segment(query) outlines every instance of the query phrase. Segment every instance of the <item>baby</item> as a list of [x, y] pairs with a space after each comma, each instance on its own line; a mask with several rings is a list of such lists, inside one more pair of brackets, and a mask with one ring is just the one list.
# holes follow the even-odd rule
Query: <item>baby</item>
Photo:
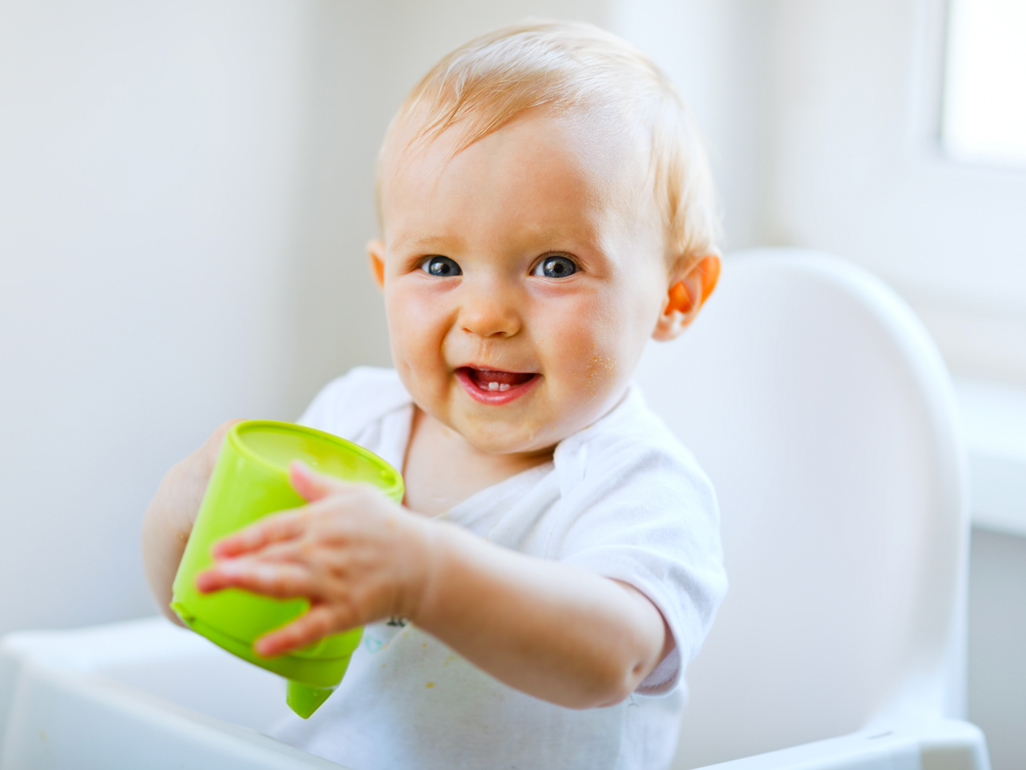
[[[446, 57], [413, 89], [389, 128], [379, 160], [378, 193], [382, 238], [368, 244], [371, 270], [384, 295], [395, 370], [358, 368], [326, 386], [300, 421], [350, 439], [402, 469], [407, 491], [402, 507], [370, 487], [343, 484], [297, 463], [290, 468], [290, 483], [310, 504], [263, 520], [215, 546], [216, 566], [197, 579], [203, 592], [234, 586], [277, 597], [309, 597], [307, 615], [257, 641], [257, 652], [272, 656], [364, 623], [364, 638], [339, 689], [309, 721], [292, 718], [274, 731], [280, 739], [352, 768], [661, 768], [673, 755], [683, 696], [682, 673], [706, 635], [726, 586], [713, 490], [693, 459], [645, 405], [631, 378], [647, 340], [672, 340], [692, 321], [716, 284], [715, 209], [707, 165], [695, 130], [667, 78], [648, 59], [614, 36], [582, 23], [530, 23], [480, 37]], [[170, 586], [228, 423], [166, 475], [146, 515], [143, 544], [148, 576], [158, 602], [169, 615]]]

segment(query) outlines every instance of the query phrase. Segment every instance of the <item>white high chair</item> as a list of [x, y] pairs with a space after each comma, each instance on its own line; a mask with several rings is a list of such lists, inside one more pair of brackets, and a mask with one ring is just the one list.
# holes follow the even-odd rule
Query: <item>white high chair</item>
[[674, 342], [648, 346], [637, 376], [649, 403], [691, 449], [717, 488], [730, 589], [704, 648], [688, 669], [690, 695], [674, 769], [724, 762], [722, 768], [987, 770], [989, 765], [983, 733], [964, 721], [968, 483], [949, 376], [926, 330], [894, 292], [866, 272], [829, 256], [793, 249], [763, 249], [728, 257], [718, 289], [690, 329]]
[[[691, 701], [683, 723], [676, 770], [723, 761], [733, 770], [989, 770], [985, 742], [979, 730], [963, 721], [967, 486], [948, 376], [928, 336], [900, 299], [870, 275], [829, 257], [787, 250], [767, 250], [731, 257], [709, 305], [680, 340], [648, 349], [638, 374], [648, 399], [694, 452], [717, 486], [731, 588], [704, 649], [687, 670]], [[240, 661], [189, 632], [156, 618], [78, 630], [10, 634], [0, 645], [0, 770], [38, 768], [338, 768], [258, 733], [287, 711], [280, 678]]]

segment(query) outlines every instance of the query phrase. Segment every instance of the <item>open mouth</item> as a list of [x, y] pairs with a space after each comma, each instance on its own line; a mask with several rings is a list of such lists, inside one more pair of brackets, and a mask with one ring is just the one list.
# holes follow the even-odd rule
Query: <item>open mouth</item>
[[455, 372], [457, 377], [471, 396], [482, 403], [497, 404], [507, 403], [524, 394], [540, 377], [538, 373], [516, 372], [468, 367], [460, 367]]

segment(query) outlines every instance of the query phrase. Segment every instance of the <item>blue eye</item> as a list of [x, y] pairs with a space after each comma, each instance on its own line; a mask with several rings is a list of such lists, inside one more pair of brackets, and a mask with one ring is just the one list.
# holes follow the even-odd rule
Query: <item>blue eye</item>
[[563, 256], [550, 256], [543, 259], [532, 272], [532, 275], [550, 278], [564, 278], [570, 276], [578, 271], [578, 267], [574, 261], [567, 257]]
[[420, 265], [420, 269], [433, 276], [440, 277], [449, 277], [461, 275], [462, 271], [458, 264], [450, 258], [442, 256], [432, 256], [425, 259]]

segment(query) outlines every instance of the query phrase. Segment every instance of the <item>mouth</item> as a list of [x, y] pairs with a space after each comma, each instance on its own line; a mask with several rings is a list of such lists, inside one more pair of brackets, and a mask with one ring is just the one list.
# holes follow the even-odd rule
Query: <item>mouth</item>
[[528, 392], [541, 378], [540, 374], [528, 372], [513, 372], [464, 366], [455, 370], [456, 376], [470, 396], [479, 402], [492, 405], [499, 405], [511, 402]]

